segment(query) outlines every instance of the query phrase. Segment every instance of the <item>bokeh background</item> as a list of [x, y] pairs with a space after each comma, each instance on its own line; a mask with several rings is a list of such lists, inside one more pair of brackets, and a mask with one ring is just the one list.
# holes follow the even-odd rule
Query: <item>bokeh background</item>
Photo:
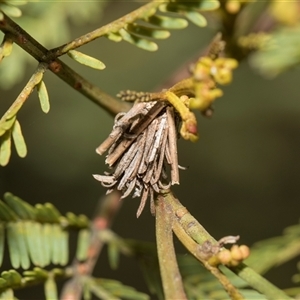
[[[285, 227], [298, 223], [300, 203], [299, 155], [300, 147], [300, 90], [298, 69], [291, 70], [271, 80], [261, 77], [244, 61], [234, 73], [233, 83], [224, 88], [224, 96], [216, 101], [213, 119], [205, 119], [198, 113], [200, 140], [194, 144], [183, 140], [179, 140], [179, 163], [189, 169], [180, 173], [181, 185], [174, 188], [175, 195], [217, 240], [226, 235], [241, 235], [241, 243], [251, 245], [256, 241], [281, 234]], [[91, 175], [95, 173], [102, 174], [106, 169], [104, 158], [96, 154], [95, 149], [109, 133], [113, 122], [110, 116], [48, 71], [44, 77], [51, 100], [51, 109], [48, 115], [42, 114], [37, 96], [34, 92], [18, 114], [28, 148], [28, 156], [23, 160], [13, 153], [9, 166], [0, 168], [0, 195], [9, 191], [33, 204], [40, 202], [53, 202], [62, 213], [70, 211], [92, 217], [98, 200], [106, 191]], [[199, 28], [190, 24], [186, 30], [173, 31], [169, 39], [159, 42], [159, 50], [151, 54], [124, 42], [116, 43], [102, 38], [83, 47], [79, 50], [102, 60], [108, 67], [103, 71], [97, 71], [77, 64], [67, 57], [61, 58], [82, 75], [105, 91], [113, 95], [124, 89], [151, 91], [160, 87], [180, 68], [199, 53], [209, 42], [215, 33], [215, 28]], [[127, 197], [113, 225], [113, 229], [120, 237], [155, 241], [154, 219], [147, 207], [139, 219], [134, 216], [140, 200]], [[118, 270], [112, 271], [108, 265], [104, 250], [94, 273], [98, 276], [118, 279], [143, 291], [147, 290], [135, 260], [123, 257]], [[109, 22], [136, 8], [138, 3], [116, 1], [108, 4], [103, 13], [93, 17], [88, 24], [76, 24], [70, 21], [71, 39]], [[0, 90], [0, 111], [2, 115], [22, 89], [34, 70], [36, 64], [29, 64], [22, 80], [12, 88]], [[295, 261], [268, 273], [267, 277], [281, 287], [291, 286], [291, 277], [296, 271]], [[22, 291], [23, 299], [33, 299], [29, 291]], [[60, 34], [47, 29], [45, 24], [44, 35]], [[30, 5], [43, 5], [38, 3]]]

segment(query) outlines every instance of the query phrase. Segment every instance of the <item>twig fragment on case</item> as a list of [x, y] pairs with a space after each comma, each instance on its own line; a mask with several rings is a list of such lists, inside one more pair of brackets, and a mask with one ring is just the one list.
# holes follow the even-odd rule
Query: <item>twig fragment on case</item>
[[154, 215], [154, 194], [168, 188], [174, 184], [179, 184], [179, 177], [177, 151], [177, 129], [179, 120], [175, 115], [173, 107], [167, 105], [167, 103], [158, 101], [150, 102], [136, 102], [128, 113], [122, 113], [116, 116], [114, 125], [112, 131], [108, 137], [95, 151], [101, 155], [108, 151], [105, 162], [112, 171], [103, 175], [93, 175], [95, 179], [101, 182], [103, 186], [108, 188], [107, 193], [115, 189], [122, 191], [122, 198], [128, 197], [131, 193], [135, 197], [141, 197], [140, 205], [137, 211], [137, 217], [139, 217], [144, 208], [146, 201], [150, 196], [150, 205], [151, 211]]

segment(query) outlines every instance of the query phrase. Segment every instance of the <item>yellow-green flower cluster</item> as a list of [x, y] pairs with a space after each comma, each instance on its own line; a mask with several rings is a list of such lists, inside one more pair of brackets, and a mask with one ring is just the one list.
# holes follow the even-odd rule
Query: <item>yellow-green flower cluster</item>
[[214, 59], [207, 57], [201, 57], [197, 63], [194, 69], [195, 98], [191, 98], [189, 106], [192, 109], [197, 109], [201, 111], [205, 111], [212, 103], [215, 99], [223, 95], [222, 89], [216, 88], [216, 83], [224, 85], [230, 83], [232, 80], [232, 70], [238, 66], [238, 62], [234, 59], [221, 57]]

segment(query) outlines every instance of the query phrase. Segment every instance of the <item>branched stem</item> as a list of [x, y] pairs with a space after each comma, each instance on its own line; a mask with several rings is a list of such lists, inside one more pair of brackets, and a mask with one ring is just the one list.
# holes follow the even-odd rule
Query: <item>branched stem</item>
[[173, 236], [172, 229], [174, 221], [174, 217], [170, 208], [164, 200], [165, 197], [159, 196], [156, 202], [156, 236], [158, 257], [163, 286], [164, 294], [165, 299], [187, 299], [183, 287], [182, 283], [182, 279], [178, 268], [174, 246], [173, 241]]
[[122, 17], [114, 21], [91, 32], [85, 34], [68, 43], [56, 48], [51, 50], [54, 56], [57, 57], [62, 55], [73, 49], [75, 49], [92, 41], [102, 36], [111, 32], [117, 32], [127, 24], [134, 22], [136, 19], [141, 18], [147, 17], [150, 11], [151, 12], [159, 6], [163, 2], [155, 0], [151, 2]]
[[3, 18], [0, 22], [0, 30], [5, 34], [9, 34], [14, 43], [18, 44], [23, 49], [38, 61], [45, 63], [53, 73], [59, 77], [67, 83], [73, 88], [88, 98], [111, 114], [114, 115], [122, 111], [127, 111], [130, 107], [129, 103], [122, 102], [112, 97], [104, 92], [94, 85], [89, 82], [78, 74], [56, 57], [52, 52], [48, 50], [39, 43], [30, 35], [12, 20], [3, 13]]
[[[173, 223], [173, 229], [175, 233], [182, 242], [196, 258], [200, 260], [198, 246], [209, 240], [215, 246], [217, 242], [203, 227], [173, 195], [170, 191], [164, 195], [164, 200], [169, 207], [169, 209], [177, 221]], [[292, 299], [282, 291], [246, 265], [242, 263], [236, 267], [230, 267], [229, 269], [231, 270], [248, 283], [248, 284], [259, 292], [263, 294], [269, 299]], [[232, 288], [227, 282], [227, 277], [223, 278], [224, 275], [221, 272], [220, 274], [209, 265], [205, 263], [205, 268], [208, 265], [208, 269], [218, 278], [228, 292], [233, 292], [238, 297], [239, 297]], [[222, 278], [218, 276], [222, 274]], [[235, 299], [240, 299], [242, 298], [232, 298]]]

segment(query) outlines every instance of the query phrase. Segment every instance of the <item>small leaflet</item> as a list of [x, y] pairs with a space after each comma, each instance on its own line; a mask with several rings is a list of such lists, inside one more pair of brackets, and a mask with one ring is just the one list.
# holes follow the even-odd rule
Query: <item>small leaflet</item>
[[3, 122], [1, 119], [0, 124], [0, 136], [1, 136], [8, 130], [12, 127], [16, 119], [16, 116], [13, 116], [13, 117], [9, 119], [5, 119]]
[[27, 147], [24, 138], [22, 134], [21, 128], [19, 122], [16, 120], [12, 129], [12, 135], [14, 142], [16, 150], [19, 156], [23, 158], [27, 155]]
[[196, 25], [200, 27], [205, 27], [207, 25], [207, 21], [204, 16], [199, 13], [195, 11], [186, 11], [188, 12], [184, 12], [185, 17], [190, 21]]
[[[9, 56], [11, 53], [12, 52], [13, 40], [6, 35], [5, 36], [2, 43], [0, 47], [0, 61], [5, 57]], [[0, 13], [0, 21], [1, 19], [1, 11]]]
[[142, 49], [149, 51], [156, 51], [158, 48], [157, 44], [153, 42], [146, 39], [141, 38], [133, 34], [130, 34], [129, 32], [122, 28], [119, 32], [124, 40]]
[[54, 300], [58, 299], [58, 296], [56, 283], [53, 277], [49, 273], [49, 276], [45, 283], [44, 288], [46, 299], [47, 300]]
[[49, 98], [47, 90], [45, 83], [41, 80], [39, 84], [37, 86], [38, 97], [39, 97], [41, 108], [44, 113], [48, 113], [50, 109], [50, 105]]
[[89, 229], [82, 229], [81, 231], [80, 229], [78, 236], [76, 253], [76, 257], [78, 261], [83, 261], [87, 258], [88, 254], [88, 250], [90, 242], [91, 237], [91, 233]]
[[110, 40], [116, 42], [118, 42], [122, 41], [122, 38], [120, 34], [112, 32], [110, 32], [105, 36]]
[[20, 267], [21, 263], [19, 250], [18, 246], [17, 235], [17, 229], [15, 226], [15, 222], [9, 222], [7, 225], [7, 238], [9, 253], [11, 263], [13, 267], [13, 268], [17, 269]]
[[[6, 14], [11, 17], [20, 17], [22, 14], [21, 10], [19, 8], [3, 3], [0, 4], [0, 9]], [[1, 19], [1, 15], [0, 17]]]
[[218, 9], [220, 6], [220, 2], [216, 0], [204, 0], [199, 3], [199, 9], [203, 11], [208, 11]]
[[26, 233], [24, 229], [23, 225], [21, 222], [17, 222], [15, 223], [16, 241], [17, 245], [19, 250], [20, 262], [22, 269], [28, 269], [30, 266], [30, 262], [27, 245], [26, 242]]
[[168, 29], [182, 29], [187, 27], [188, 25], [188, 21], [184, 19], [180, 18], [170, 18], [170, 17], [154, 15], [147, 19], [148, 22], [154, 25], [162, 27]]
[[7, 131], [6, 132], [1, 138], [0, 153], [0, 165], [2, 166], [6, 166], [9, 161], [11, 154], [11, 130]]
[[118, 245], [114, 242], [112, 242], [108, 244], [108, 257], [109, 263], [111, 268], [115, 270], [116, 269], [117, 269], [119, 262], [120, 254]]
[[75, 50], [71, 50], [67, 53], [69, 57], [70, 57], [79, 63], [95, 69], [102, 70], [106, 67], [104, 63], [97, 59], [93, 57], [87, 55]]
[[126, 30], [130, 32], [131, 33], [139, 35], [150, 38], [159, 39], [165, 39], [169, 37], [170, 36], [170, 32], [166, 30], [150, 28], [151, 27], [144, 26], [137, 24], [128, 24], [126, 28]]

